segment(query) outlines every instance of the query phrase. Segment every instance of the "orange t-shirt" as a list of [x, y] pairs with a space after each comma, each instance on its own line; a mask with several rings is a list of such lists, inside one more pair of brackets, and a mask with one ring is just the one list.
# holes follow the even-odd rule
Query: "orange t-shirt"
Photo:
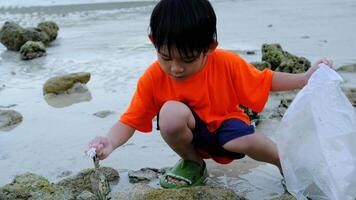
[[214, 132], [221, 125], [224, 120], [235, 118], [240, 119], [249, 125], [250, 122], [248, 117], [238, 105], [243, 105], [257, 112], [261, 112], [268, 99], [272, 81], [273, 71], [267, 69], [260, 71], [245, 61], [239, 56], [234, 53], [223, 50], [216, 50], [212, 53], [208, 54], [206, 62], [202, 69], [197, 73], [180, 82], [175, 81], [161, 69], [158, 61], [154, 62], [145, 72], [138, 81], [137, 88], [133, 97], [130, 105], [125, 113], [121, 116], [120, 121], [142, 132], [148, 132], [152, 131], [152, 120], [158, 113], [165, 102], [172, 100], [183, 102], [196, 112], [199, 117], [205, 122], [210, 132]]

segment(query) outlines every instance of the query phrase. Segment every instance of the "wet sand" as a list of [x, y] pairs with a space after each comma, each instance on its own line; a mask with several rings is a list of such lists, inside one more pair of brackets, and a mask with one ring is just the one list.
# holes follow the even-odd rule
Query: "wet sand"
[[[140, 75], [155, 58], [155, 53], [146, 36], [149, 16], [153, 3], [125, 3], [126, 8], [120, 3], [102, 3], [72, 7], [65, 5], [58, 6], [44, 5], [43, 12], [32, 12], [42, 5], [34, 0], [32, 7], [14, 9], [0, 6], [0, 24], [11, 19], [25, 26], [33, 26], [44, 20], [55, 20], [60, 26], [58, 39], [47, 48], [48, 56], [26, 62], [19, 59], [18, 53], [8, 51], [0, 44], [0, 106], [4, 107], [15, 104], [11, 109], [19, 111], [24, 117], [24, 121], [12, 131], [0, 132], [0, 185], [8, 184], [16, 174], [27, 172], [37, 173], [45, 176], [52, 181], [58, 181], [65, 175], [76, 173], [85, 168], [93, 167], [91, 160], [85, 157], [84, 150], [88, 141], [96, 135], [104, 135], [113, 123], [117, 121], [121, 113], [125, 111]], [[319, 0], [295, 2], [275, 1], [238, 1], [222, 0], [213, 2], [218, 18], [218, 35], [220, 48], [244, 52], [248, 50], [256, 51], [253, 55], [241, 54], [247, 61], [257, 61], [261, 59], [260, 50], [262, 43], [278, 42], [286, 50], [296, 55], [304, 56], [313, 61], [321, 57], [329, 57], [335, 60], [335, 66], [355, 63], [356, 41], [355, 29], [356, 25], [356, 3], [350, 0]], [[208, 161], [209, 172], [214, 180], [233, 189], [239, 194], [251, 199], [270, 199], [284, 193], [280, 181], [281, 177], [275, 167], [257, 162], [247, 158], [225, 166]], [[157, 130], [150, 134], [138, 133], [126, 144], [103, 161], [103, 165], [110, 166], [122, 173], [122, 179], [117, 187], [125, 186], [129, 183], [125, 175], [128, 170], [135, 170], [145, 167], [161, 168], [173, 165], [179, 158], [170, 150], [160, 137]], [[52, 76], [81, 71], [87, 71], [93, 75], [87, 86], [91, 92], [92, 100], [61, 108], [54, 108], [47, 104], [42, 93], [42, 87], [45, 81]], [[279, 122], [270, 121], [265, 123], [257, 130], [273, 139], [279, 138], [274, 132]], [[279, 102], [279, 95], [272, 95], [264, 113], [270, 112]], [[348, 86], [355, 86], [355, 73], [342, 73]], [[110, 110], [116, 113], [105, 118], [98, 118], [92, 114], [103, 110]]]

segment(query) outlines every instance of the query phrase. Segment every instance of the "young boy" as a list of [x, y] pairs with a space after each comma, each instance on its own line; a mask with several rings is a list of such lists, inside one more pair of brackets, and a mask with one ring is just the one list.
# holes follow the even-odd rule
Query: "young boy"
[[157, 116], [157, 124], [164, 140], [182, 159], [168, 172], [160, 180], [161, 186], [167, 188], [178, 188], [203, 184], [207, 176], [206, 165], [202, 158], [211, 158], [220, 163], [226, 164], [233, 160], [242, 158], [246, 155], [256, 160], [274, 164], [282, 172], [276, 145], [268, 138], [260, 134], [256, 134], [254, 128], [250, 123], [248, 116], [238, 107], [243, 105], [261, 113], [271, 91], [280, 91], [298, 89], [303, 87], [320, 62], [331, 65], [330, 61], [325, 59], [319, 61], [305, 73], [299, 74], [292, 74], [276, 72], [267, 69], [259, 71], [234, 53], [216, 49], [217, 45], [216, 17], [213, 9], [208, 0], [160, 0], [151, 14], [149, 38], [157, 51], [158, 60], [151, 64], [139, 80], [136, 91], [127, 110], [113, 126], [106, 137], [97, 137], [90, 142], [88, 146], [96, 148], [96, 153], [100, 159], [104, 159], [115, 149], [127, 142], [136, 129], [142, 132], [150, 132], [152, 128], [152, 119]]

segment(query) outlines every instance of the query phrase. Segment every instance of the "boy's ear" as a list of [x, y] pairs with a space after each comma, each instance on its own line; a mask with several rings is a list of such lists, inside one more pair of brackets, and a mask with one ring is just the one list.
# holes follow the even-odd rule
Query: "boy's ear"
[[218, 41], [214, 39], [212, 43], [210, 44], [209, 48], [208, 53], [213, 53], [211, 52], [215, 51], [215, 49], [216, 49], [218, 45]]
[[151, 33], [149, 33], [148, 36], [149, 39], [154, 46], [154, 44], [153, 37]]

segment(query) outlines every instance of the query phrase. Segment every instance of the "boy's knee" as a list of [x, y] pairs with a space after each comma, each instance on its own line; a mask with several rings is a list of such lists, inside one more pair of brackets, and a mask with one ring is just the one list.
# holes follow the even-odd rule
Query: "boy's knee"
[[223, 145], [223, 148], [228, 151], [233, 152], [245, 154], [253, 147], [254, 140], [253, 138], [253, 134], [251, 134], [249, 135], [243, 136], [232, 140], [228, 142]]
[[187, 127], [187, 126], [191, 112], [189, 108], [184, 104], [180, 102], [176, 101], [167, 101], [162, 107], [159, 114], [159, 125], [161, 132], [166, 134], [175, 133]]

